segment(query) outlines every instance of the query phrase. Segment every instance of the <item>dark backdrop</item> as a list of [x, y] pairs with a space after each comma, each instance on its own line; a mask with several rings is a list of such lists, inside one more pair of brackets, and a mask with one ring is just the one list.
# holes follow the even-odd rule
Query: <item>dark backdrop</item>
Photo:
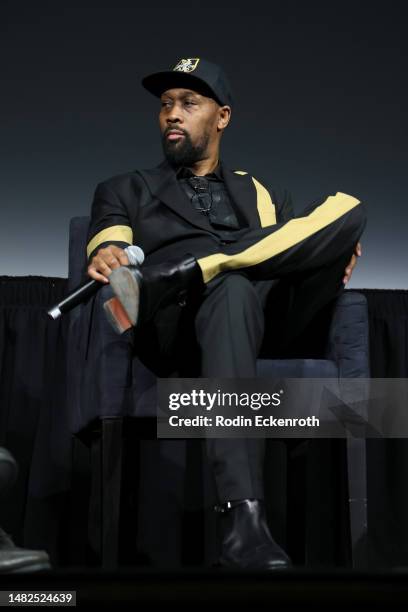
[[403, 16], [403, 1], [295, 0], [217, 2], [193, 0], [186, 2], [83, 1], [60, 2], [3, 0], [0, 9], [0, 67], [3, 85], [0, 100], [0, 202], [4, 213], [0, 230], [0, 274], [19, 275], [67, 276], [68, 219], [73, 215], [88, 214], [95, 184], [109, 176], [139, 167], [149, 167], [161, 161], [161, 150], [157, 117], [159, 102], [141, 87], [140, 78], [151, 71], [172, 67], [182, 57], [205, 57], [223, 65], [231, 79], [237, 103], [223, 143], [223, 159], [235, 169], [244, 169], [269, 185], [282, 185], [292, 190], [297, 210], [323, 193], [344, 190], [368, 202], [369, 221], [363, 242], [363, 255], [350, 287], [406, 288], [405, 263], [408, 253], [405, 235], [408, 219], [406, 199], [406, 141], [407, 135], [406, 22]]
[[[2, 78], [0, 102], [0, 201], [2, 212], [0, 274], [4, 275], [1, 288], [0, 345], [0, 441], [7, 444], [20, 460], [20, 478], [7, 503], [3, 501], [0, 518], [19, 543], [47, 548], [55, 561], [68, 563], [72, 532], [71, 450], [65, 405], [65, 368], [64, 325], [46, 322], [43, 310], [65, 291], [65, 278], [9, 278], [15, 276], [67, 277], [68, 221], [74, 215], [88, 214], [95, 184], [114, 174], [159, 163], [161, 154], [157, 117], [159, 102], [141, 88], [140, 79], [149, 72], [173, 66], [179, 58], [201, 56], [222, 64], [231, 78], [237, 103], [223, 143], [222, 156], [231, 167], [246, 170], [268, 185], [281, 185], [292, 190], [297, 211], [323, 192], [346, 191], [367, 202], [369, 217], [363, 240], [363, 254], [349, 286], [365, 288], [369, 299], [373, 376], [407, 376], [407, 296], [405, 291], [381, 292], [370, 288], [406, 289], [407, 223], [405, 150], [407, 133], [406, 23], [403, 17], [404, 3], [355, 0], [244, 2], [224, 3], [194, 0], [185, 3], [108, 1], [36, 2], [4, 0], [0, 7], [0, 67]], [[378, 564], [406, 565], [408, 552], [406, 477], [408, 456], [406, 441], [372, 442], [370, 453], [371, 533]]]

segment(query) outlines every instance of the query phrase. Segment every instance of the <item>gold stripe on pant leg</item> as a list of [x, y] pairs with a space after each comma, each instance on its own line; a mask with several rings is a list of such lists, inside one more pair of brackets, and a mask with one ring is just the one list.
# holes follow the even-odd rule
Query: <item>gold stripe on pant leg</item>
[[239, 253], [228, 255], [221, 252], [198, 259], [198, 263], [202, 271], [204, 282], [207, 283], [219, 274], [224, 271], [254, 266], [271, 258], [292, 247], [337, 220], [360, 203], [358, 199], [347, 194], [337, 192], [335, 196], [330, 196], [320, 205], [315, 208], [309, 215], [292, 219], [272, 233]]

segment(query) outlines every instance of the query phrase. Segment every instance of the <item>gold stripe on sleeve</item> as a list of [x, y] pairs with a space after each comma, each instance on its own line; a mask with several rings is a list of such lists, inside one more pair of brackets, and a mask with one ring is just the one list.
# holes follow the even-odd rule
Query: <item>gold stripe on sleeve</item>
[[114, 241], [119, 241], [128, 243], [130, 246], [133, 242], [133, 235], [132, 228], [128, 226], [124, 225], [115, 225], [104, 229], [97, 233], [90, 241], [87, 246], [87, 256], [89, 257], [92, 252], [98, 245], [111, 240]]
[[204, 282], [207, 283], [223, 271], [240, 268], [244, 268], [256, 265], [281, 253], [332, 223], [358, 205], [360, 201], [354, 197], [337, 191], [335, 196], [330, 196], [319, 206], [314, 209], [309, 215], [289, 220], [279, 229], [239, 253], [232, 255], [218, 253], [198, 259], [198, 263], [202, 271]]
[[[253, 177], [251, 177], [256, 189], [257, 195], [257, 208], [261, 223], [261, 227], [265, 227], [276, 224], [276, 217], [275, 206], [267, 189], [258, 181]], [[235, 173], [242, 175], [246, 175], [248, 173], [244, 171], [235, 171]]]

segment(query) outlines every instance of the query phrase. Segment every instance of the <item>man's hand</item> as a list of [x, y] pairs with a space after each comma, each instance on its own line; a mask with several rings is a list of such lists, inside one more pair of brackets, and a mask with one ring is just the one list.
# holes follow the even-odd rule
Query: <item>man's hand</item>
[[345, 270], [345, 275], [343, 279], [344, 286], [350, 280], [352, 273], [353, 270], [357, 262], [357, 257], [360, 257], [362, 253], [361, 247], [361, 243], [359, 242], [356, 246], [354, 252], [348, 265]]
[[110, 245], [106, 247], [99, 249], [96, 255], [92, 259], [87, 270], [89, 276], [94, 279], [105, 283], [109, 282], [108, 278], [113, 269], [120, 267], [122, 265], [129, 265], [128, 257], [123, 249], [114, 245]]

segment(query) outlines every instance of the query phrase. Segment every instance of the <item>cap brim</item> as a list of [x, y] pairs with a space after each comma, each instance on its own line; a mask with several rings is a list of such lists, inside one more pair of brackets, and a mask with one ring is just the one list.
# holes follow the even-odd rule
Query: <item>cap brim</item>
[[174, 71], [165, 71], [151, 74], [143, 78], [141, 82], [143, 87], [148, 91], [157, 97], [160, 97], [163, 92], [169, 89], [176, 88], [183, 88], [190, 89], [205, 96], [215, 99], [220, 106], [222, 104], [208, 85], [201, 79], [189, 73]]

